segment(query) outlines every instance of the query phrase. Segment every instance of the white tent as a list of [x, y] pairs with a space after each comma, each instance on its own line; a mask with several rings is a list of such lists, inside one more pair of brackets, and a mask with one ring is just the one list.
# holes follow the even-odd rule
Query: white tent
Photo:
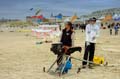
[[32, 29], [32, 34], [33, 36], [37, 36], [37, 38], [45, 38], [51, 36], [60, 36], [60, 34], [59, 25], [38, 25], [40, 26], [36, 29]]
[[52, 28], [56, 28], [60, 26], [58, 25], [40, 25], [37, 27], [42, 28], [46, 28], [44, 27], [48, 28], [51, 27]]
[[71, 17], [69, 17], [65, 19], [64, 22], [67, 22], [71, 20]]
[[104, 19], [105, 17], [106, 16], [102, 16], [98, 19]]
[[118, 18], [120, 16], [117, 14], [115, 14], [111, 17], [114, 19]]

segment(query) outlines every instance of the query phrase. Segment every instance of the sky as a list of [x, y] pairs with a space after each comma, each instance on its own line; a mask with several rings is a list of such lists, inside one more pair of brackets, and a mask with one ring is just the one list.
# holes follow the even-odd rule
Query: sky
[[[50, 17], [51, 13], [54, 15], [56, 15], [60, 13], [64, 14], [62, 15], [66, 15], [71, 16], [75, 14], [73, 13], [77, 13], [78, 16], [86, 14], [89, 14], [94, 11], [99, 10], [113, 8], [120, 8], [120, 0], [0, 0], [0, 18], [15, 19], [25, 19], [26, 16], [31, 16], [35, 15], [35, 12], [39, 9], [41, 9], [41, 14], [42, 14], [46, 17]], [[33, 9], [31, 12], [30, 8], [34, 8]]]

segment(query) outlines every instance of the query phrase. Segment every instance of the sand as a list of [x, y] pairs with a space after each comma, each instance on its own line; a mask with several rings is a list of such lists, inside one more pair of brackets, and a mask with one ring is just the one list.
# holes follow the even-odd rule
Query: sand
[[[93, 69], [82, 69], [80, 73], [79, 74], [75, 73], [77, 72], [77, 68], [81, 65], [81, 62], [74, 60], [72, 60], [73, 66], [69, 73], [60, 77], [52, 71], [54, 71], [56, 67], [56, 66], [48, 73], [43, 72], [43, 67], [47, 68], [46, 69], [46, 71], [56, 58], [56, 56], [50, 51], [51, 43], [36, 44], [36, 42], [42, 41], [41, 40], [31, 36], [31, 33], [12, 32], [0, 32], [0, 79], [120, 79], [120, 35], [116, 36], [114, 35], [110, 36], [108, 30], [101, 30], [101, 33], [99, 39], [98, 37], [98, 42], [96, 45], [96, 51], [95, 55], [104, 57], [105, 59], [109, 64], [109, 65], [113, 64], [115, 66], [109, 67], [104, 67], [100, 66], [96, 67]], [[73, 56], [77, 58], [82, 58], [84, 53], [84, 42], [85, 36], [82, 32], [77, 30], [75, 35], [75, 46], [82, 46], [83, 50], [81, 54], [77, 52], [72, 55]], [[54, 38], [53, 42], [56, 42], [58, 39], [59, 38]]]

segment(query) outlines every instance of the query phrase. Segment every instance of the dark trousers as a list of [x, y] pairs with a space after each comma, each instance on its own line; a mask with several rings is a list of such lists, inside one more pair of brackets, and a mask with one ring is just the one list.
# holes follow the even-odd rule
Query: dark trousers
[[[76, 51], [77, 51], [81, 52], [82, 48], [80, 47], [72, 47], [68, 49], [67, 48], [67, 53], [65, 53], [65, 49], [63, 47], [61, 54], [58, 54], [57, 59], [58, 59], [57, 62], [58, 66], [59, 64], [63, 58], [63, 56], [62, 58], [63, 54], [70, 55], [74, 53]], [[71, 62], [71, 57], [70, 60]]]
[[115, 30], [115, 35], [118, 35], [118, 30]]
[[[95, 49], [95, 43], [89, 43], [91, 44], [87, 46], [87, 43], [85, 43], [85, 51], [83, 59], [86, 60], [93, 61]], [[82, 64], [84, 65], [88, 65], [86, 64], [88, 63], [83, 61]], [[91, 64], [90, 62], [89, 64]]]
[[110, 29], [110, 35], [112, 35], [112, 29]]
[[[57, 65], [59, 66], [60, 65], [62, 60], [63, 60], [63, 54], [59, 55], [57, 57]], [[71, 61], [71, 58], [69, 58], [69, 61]], [[69, 57], [66, 57], [66, 61], [68, 58]], [[66, 55], [67, 55], [67, 54], [66, 53]], [[69, 55], [69, 54], [68, 53], [68, 55]]]
[[[58, 54], [57, 57], [57, 65], [59, 66], [60, 65], [63, 58], [64, 52], [66, 50], [63, 49], [61, 54]], [[66, 55], [71, 55], [71, 53], [66, 53]], [[69, 60], [71, 61], [71, 57]], [[67, 61], [67, 56], [66, 59]]]

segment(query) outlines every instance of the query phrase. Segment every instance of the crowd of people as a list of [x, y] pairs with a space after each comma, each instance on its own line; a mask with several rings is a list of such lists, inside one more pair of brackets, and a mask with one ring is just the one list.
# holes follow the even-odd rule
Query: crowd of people
[[108, 27], [110, 30], [110, 35], [113, 35], [113, 31], [114, 29], [114, 34], [117, 35], [118, 35], [118, 34], [120, 27], [120, 23], [115, 23], [117, 24], [113, 23], [111, 24], [109, 24]]
[[[119, 34], [120, 24], [120, 23], [114, 23], [110, 24], [106, 27], [104, 27], [104, 26], [101, 22], [101, 26], [100, 27], [104, 28], [102, 29], [107, 29], [105, 28], [109, 29], [110, 35], [114, 35], [112, 34], [117, 35]], [[85, 32], [86, 27], [88, 23], [84, 24], [84, 23], [80, 24], [74, 24], [71, 26], [75, 29], [73, 30], [82, 30], [80, 31]]]
[[77, 30], [81, 29], [82, 31], [83, 32], [84, 32], [87, 24], [81, 23], [83, 24], [73, 24], [72, 27], [76, 30]]

